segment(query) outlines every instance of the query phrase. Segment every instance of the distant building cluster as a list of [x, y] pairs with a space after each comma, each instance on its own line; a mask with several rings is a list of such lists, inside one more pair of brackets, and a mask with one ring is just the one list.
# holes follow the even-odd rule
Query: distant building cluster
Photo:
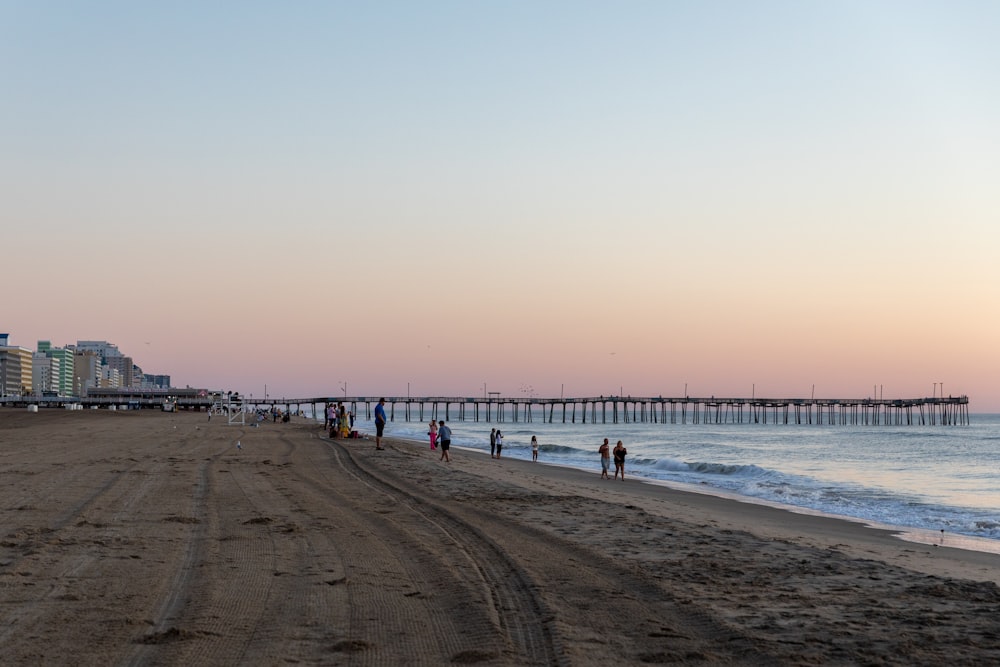
[[133, 358], [122, 353], [114, 344], [103, 341], [80, 341], [60, 347], [53, 347], [50, 341], [38, 341], [36, 351], [9, 344], [9, 334], [0, 333], [0, 396], [69, 396], [86, 397], [89, 390], [126, 388], [139, 390], [170, 389], [170, 376], [146, 374], [134, 363]]

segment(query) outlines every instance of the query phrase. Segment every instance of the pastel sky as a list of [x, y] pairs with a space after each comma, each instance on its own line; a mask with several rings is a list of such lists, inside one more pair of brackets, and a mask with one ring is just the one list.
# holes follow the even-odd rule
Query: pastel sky
[[19, 346], [110, 340], [148, 372], [170, 374], [175, 384], [292, 397], [360, 395], [599, 395], [730, 396], [906, 397], [968, 394], [972, 412], [1000, 412], [1000, 5], [993, 1], [798, 1], [210, 2], [43, 2], [0, 0], [0, 205], [3, 245], [0, 327]]

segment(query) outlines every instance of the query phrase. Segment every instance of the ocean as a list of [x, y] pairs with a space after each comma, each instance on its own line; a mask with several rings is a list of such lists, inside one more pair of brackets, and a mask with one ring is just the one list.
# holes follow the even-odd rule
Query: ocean
[[[627, 449], [626, 475], [683, 489], [786, 507], [795, 511], [843, 517], [901, 530], [905, 539], [1000, 553], [1000, 414], [971, 414], [969, 426], [751, 424], [577, 423], [451, 421], [454, 447], [489, 451], [489, 430], [497, 426], [504, 434], [504, 457], [531, 460], [530, 436], [539, 439], [539, 462], [601, 472], [597, 448], [606, 437], [613, 446], [620, 439]], [[427, 442], [426, 424], [399, 420], [388, 423], [385, 435]], [[373, 423], [359, 419], [355, 427], [362, 432], [374, 433]]]

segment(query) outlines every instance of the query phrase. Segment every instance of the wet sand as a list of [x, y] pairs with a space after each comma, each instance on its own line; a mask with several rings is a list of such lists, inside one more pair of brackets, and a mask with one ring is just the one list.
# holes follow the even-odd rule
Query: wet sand
[[423, 444], [392, 440], [379, 452], [370, 440], [330, 440], [310, 421], [240, 427], [204, 413], [0, 410], [0, 654], [5, 664], [148, 665], [406, 664], [559, 665], [655, 664], [740, 665], [889, 664], [986, 664], [1000, 662], [1000, 555], [911, 543], [859, 524], [666, 488], [635, 480], [601, 481], [597, 461], [592, 473], [454, 449], [450, 465]]

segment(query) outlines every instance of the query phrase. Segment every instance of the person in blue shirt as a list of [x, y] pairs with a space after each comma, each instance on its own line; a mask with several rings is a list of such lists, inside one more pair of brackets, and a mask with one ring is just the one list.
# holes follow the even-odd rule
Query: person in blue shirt
[[381, 444], [381, 440], [386, 422], [386, 416], [384, 408], [385, 399], [381, 397], [375, 409], [376, 441], [376, 449], [380, 450], [384, 449]]

